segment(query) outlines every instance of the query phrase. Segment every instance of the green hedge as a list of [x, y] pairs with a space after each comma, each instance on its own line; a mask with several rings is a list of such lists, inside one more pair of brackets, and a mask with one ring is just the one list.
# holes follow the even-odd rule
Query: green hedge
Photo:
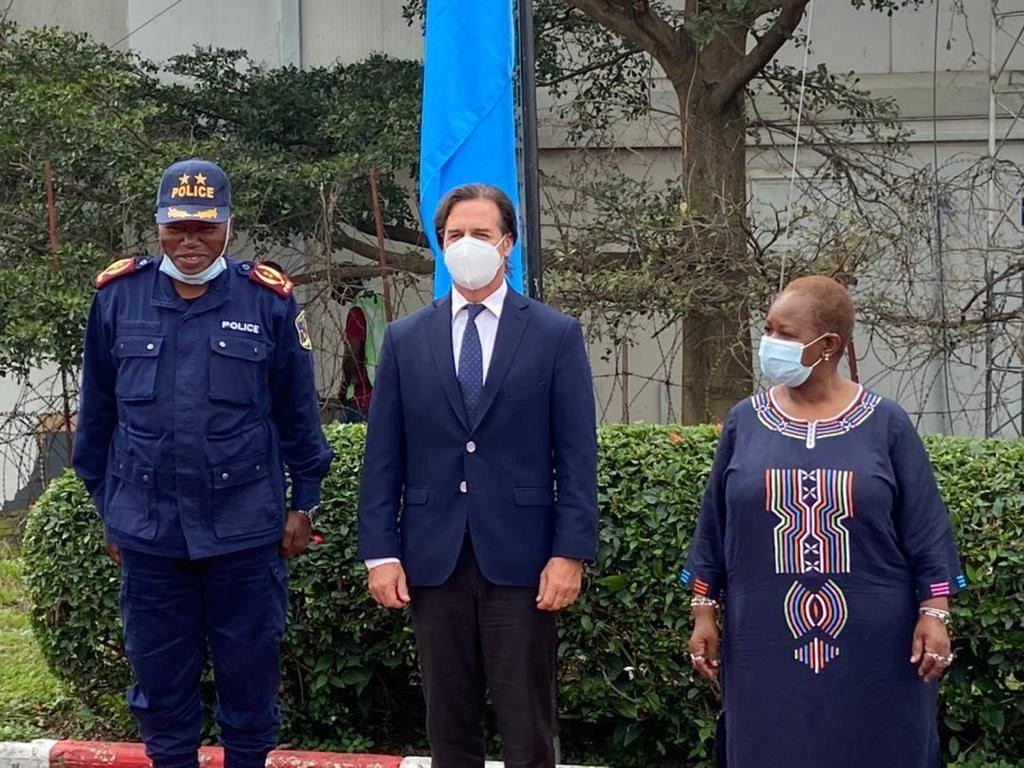
[[[705, 766], [718, 705], [711, 687], [695, 679], [684, 651], [690, 616], [678, 575], [717, 438], [712, 427], [677, 429], [637, 425], [602, 427], [600, 434], [600, 547], [598, 563], [589, 570], [584, 596], [560, 621], [560, 725], [565, 759], [621, 766], [646, 765]], [[379, 610], [366, 595], [364, 567], [355, 561], [355, 512], [364, 432], [360, 426], [331, 425], [327, 432], [338, 456], [324, 489], [323, 545], [293, 564], [292, 605], [284, 658], [285, 740], [304, 747], [423, 749], [423, 710], [408, 615]], [[952, 511], [972, 588], [957, 601], [956, 662], [943, 686], [942, 738], [948, 755], [964, 765], [1018, 765], [1024, 752], [1024, 443], [940, 438], [927, 441], [942, 488]], [[127, 685], [130, 673], [122, 657], [117, 602], [117, 571], [104, 557], [99, 523], [81, 485], [69, 474], [51, 484], [30, 517], [23, 547], [38, 637], [52, 668], [86, 695], [102, 696]]]

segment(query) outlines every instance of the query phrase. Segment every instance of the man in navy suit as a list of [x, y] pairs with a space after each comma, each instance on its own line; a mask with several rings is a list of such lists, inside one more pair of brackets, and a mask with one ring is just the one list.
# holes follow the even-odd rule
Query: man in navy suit
[[506, 262], [518, 235], [513, 204], [500, 189], [475, 183], [454, 189], [441, 202], [434, 223], [454, 285], [451, 294], [390, 325], [383, 341], [371, 406], [359, 511], [359, 557], [368, 562], [370, 591], [380, 605], [398, 609], [409, 603], [419, 651], [427, 706], [427, 729], [435, 768], [478, 768], [484, 764], [484, 705], [490, 694], [508, 768], [549, 768], [554, 765], [556, 613], [577, 600], [584, 562], [595, 557], [597, 512], [595, 409], [590, 368], [579, 322], [509, 289], [505, 281]]

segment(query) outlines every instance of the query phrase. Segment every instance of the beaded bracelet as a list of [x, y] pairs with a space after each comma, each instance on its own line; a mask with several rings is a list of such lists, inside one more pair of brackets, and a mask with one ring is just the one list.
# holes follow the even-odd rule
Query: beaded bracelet
[[718, 601], [709, 598], [698, 596], [696, 596], [691, 599], [691, 607], [712, 607], [718, 610], [719, 606]]
[[921, 607], [919, 610], [919, 615], [932, 617], [938, 620], [944, 625], [948, 625], [951, 619], [951, 613], [948, 611], [931, 607]]

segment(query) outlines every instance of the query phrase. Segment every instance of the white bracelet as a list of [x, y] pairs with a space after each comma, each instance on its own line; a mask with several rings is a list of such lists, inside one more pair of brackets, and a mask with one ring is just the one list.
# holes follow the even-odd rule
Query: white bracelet
[[691, 600], [691, 607], [712, 607], [718, 610], [719, 606], [719, 602], [712, 599], [700, 596], [694, 596]]
[[948, 625], [951, 619], [951, 613], [948, 611], [931, 607], [919, 607], [919, 615], [924, 616], [928, 616], [936, 619], [944, 625]]

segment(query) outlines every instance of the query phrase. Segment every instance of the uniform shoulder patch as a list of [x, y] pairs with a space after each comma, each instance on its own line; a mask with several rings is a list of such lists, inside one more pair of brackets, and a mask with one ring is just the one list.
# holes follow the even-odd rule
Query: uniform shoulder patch
[[142, 258], [126, 258], [115, 261], [95, 277], [94, 281], [94, 285], [98, 290], [116, 279], [129, 275], [152, 264], [154, 260], [147, 257]]
[[312, 344], [308, 329], [306, 317], [304, 310], [299, 312], [295, 319], [295, 325], [299, 341], [301, 347], [308, 350], [312, 350]]
[[294, 286], [288, 277], [278, 270], [261, 263], [255, 263], [250, 272], [250, 281], [257, 283], [272, 290], [283, 298], [288, 298], [292, 294]]

